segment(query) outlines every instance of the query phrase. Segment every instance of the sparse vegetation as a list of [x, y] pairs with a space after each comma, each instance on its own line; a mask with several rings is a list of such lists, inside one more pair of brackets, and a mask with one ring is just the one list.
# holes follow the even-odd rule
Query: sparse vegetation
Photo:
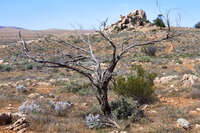
[[10, 72], [12, 69], [13, 68], [9, 65], [1, 65], [0, 63], [0, 71], [3, 72]]
[[152, 60], [153, 59], [149, 56], [142, 56], [139, 58], [139, 62], [151, 62]]
[[140, 111], [139, 105], [136, 101], [130, 100], [128, 100], [124, 98], [120, 98], [119, 100], [113, 101], [111, 103], [112, 113], [115, 118], [119, 120], [126, 119], [124, 120], [128, 119], [132, 121], [133, 122], [137, 121], [143, 117], [144, 117], [143, 111], [141, 109]]
[[140, 66], [137, 65], [134, 67], [135, 73], [136, 74], [132, 73], [127, 76], [119, 76], [116, 78], [116, 82], [114, 84], [114, 91], [119, 95], [125, 96], [126, 97], [130, 97], [137, 101], [141, 104], [152, 102], [154, 99], [154, 85], [153, 80], [155, 79], [156, 75], [152, 73], [150, 73], [146, 71]]

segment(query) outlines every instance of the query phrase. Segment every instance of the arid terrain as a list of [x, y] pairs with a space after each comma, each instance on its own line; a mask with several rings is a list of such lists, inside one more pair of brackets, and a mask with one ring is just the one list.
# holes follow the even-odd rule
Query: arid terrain
[[[21, 111], [20, 108], [25, 101], [34, 101], [35, 106], [39, 104], [40, 113], [35, 112], [27, 114], [27, 120], [29, 125], [25, 132], [30, 133], [109, 133], [121, 133], [114, 128], [89, 129], [85, 123], [85, 118], [89, 113], [102, 114], [99, 108], [98, 102], [96, 99], [95, 91], [92, 87], [88, 79], [81, 75], [75, 72], [60, 68], [55, 68], [43, 67], [43, 65], [26, 58], [22, 52], [22, 47], [20, 42], [16, 43], [18, 36], [18, 30], [0, 29], [0, 113], [7, 112], [15, 113]], [[120, 120], [116, 121], [124, 131], [122, 133], [200, 133], [200, 29], [173, 27], [172, 31], [180, 34], [170, 40], [160, 42], [156, 44], [157, 51], [155, 56], [148, 56], [142, 51], [142, 47], [136, 47], [126, 54], [124, 58], [120, 60], [115, 72], [120, 75], [124, 75], [130, 72], [131, 67], [135, 64], [140, 64], [147, 71], [158, 74], [154, 81], [155, 94], [156, 99], [153, 103], [142, 105], [145, 117], [138, 121], [134, 122], [127, 120]], [[53, 34], [67, 41], [82, 45], [81, 40], [71, 31], [55, 31], [37, 31], [33, 32], [27, 31], [21, 31], [27, 42], [29, 48], [31, 48], [32, 53], [38, 57], [44, 56], [48, 59], [53, 60], [59, 60], [59, 54], [61, 50], [65, 53], [69, 53], [73, 51], [61, 43], [54, 41], [49, 41], [54, 37], [46, 34]], [[127, 45], [134, 41], [141, 42], [159, 38], [168, 30], [165, 28], [161, 29], [157, 28], [151, 29], [135, 30], [133, 29], [129, 31], [125, 30], [118, 33], [112, 33], [112, 39], [119, 47], [121, 42], [127, 38], [131, 38], [127, 41]], [[111, 46], [107, 45], [103, 39], [97, 34], [91, 33], [91, 37], [95, 55], [108, 60], [111, 55]], [[58, 102], [67, 100], [70, 106], [67, 112], [60, 115], [50, 109], [51, 102]], [[109, 102], [118, 99], [118, 95], [113, 91], [112, 85], [110, 85], [110, 89], [108, 94], [109, 98]], [[5, 133], [13, 133], [18, 132], [5, 128], [9, 125], [2, 125], [2, 127], [0, 122], [0, 132]], [[189, 127], [180, 126], [177, 122], [181, 117], [189, 122]], [[13, 46], [8, 44], [14, 42]]]
[[[20, 28], [8, 27], [4, 27], [0, 28], [0, 45], [10, 44], [14, 44], [19, 40], [19, 36], [18, 34], [20, 30], [24, 36], [24, 39], [27, 40], [31, 40], [39, 38], [50, 35], [59, 35], [68, 36], [66, 35], [71, 34], [75, 31], [69, 30], [54, 29], [40, 30], [29, 30]], [[80, 31], [83, 32], [89, 32], [87, 31]]]

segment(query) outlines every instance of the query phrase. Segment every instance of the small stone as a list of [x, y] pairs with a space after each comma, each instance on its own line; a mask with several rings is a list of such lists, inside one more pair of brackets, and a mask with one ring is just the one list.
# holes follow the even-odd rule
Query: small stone
[[32, 94], [28, 95], [28, 98], [33, 99], [37, 98], [41, 95], [38, 93], [30, 93]]
[[139, 127], [139, 129], [140, 131], [144, 129], [143, 127]]
[[6, 109], [11, 110], [16, 109], [13, 107], [9, 107]]
[[183, 118], [179, 118], [177, 121], [177, 126], [180, 127], [181, 127], [185, 129], [189, 129], [190, 128], [190, 124], [187, 120]]
[[161, 95], [156, 96], [159, 98], [160, 98], [163, 96]]
[[199, 113], [196, 111], [190, 111], [189, 114], [191, 115], [195, 115]]
[[51, 92], [48, 96], [51, 98], [55, 98], [55, 97]]
[[200, 124], [195, 124], [195, 128], [198, 129], [200, 129]]
[[55, 79], [51, 79], [48, 81], [52, 84], [54, 84], [58, 81]]
[[175, 91], [178, 92], [178, 90], [179, 89], [175, 88]]
[[51, 84], [47, 82], [38, 82], [37, 85], [44, 86], [50, 86]]
[[88, 103], [84, 103], [81, 105], [85, 106], [88, 106]]
[[152, 109], [151, 113], [157, 113], [157, 111], [153, 110]]
[[200, 108], [196, 108], [196, 110], [200, 112]]

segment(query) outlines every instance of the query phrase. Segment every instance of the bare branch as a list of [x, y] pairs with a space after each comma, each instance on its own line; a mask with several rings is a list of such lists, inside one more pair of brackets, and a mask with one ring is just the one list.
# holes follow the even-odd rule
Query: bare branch
[[29, 52], [27, 48], [26, 44], [21, 35], [21, 33], [19, 33], [19, 36], [21, 40], [23, 48], [23, 50], [26, 56], [30, 59], [31, 59], [36, 62], [45, 64], [49, 64], [53, 65], [50, 67], [65, 68], [66, 68], [77, 72], [82, 74], [90, 79], [91, 82], [95, 85], [91, 74], [80, 69], [76, 67], [66, 64], [58, 62], [56, 62], [45, 60], [39, 59], [29, 54]]
[[86, 43], [89, 47], [91, 56], [92, 58], [96, 63], [96, 72], [95, 72], [97, 76], [98, 80], [102, 79], [101, 78], [101, 76], [100, 72], [101, 74], [101, 69], [99, 61], [97, 60], [93, 52], [93, 51], [90, 40], [89, 35], [88, 36], [88, 42]]
[[139, 44], [135, 43], [129, 45], [131, 46], [126, 47], [123, 51], [121, 51], [118, 57], [120, 58], [127, 52], [131, 49], [138, 46], [143, 46], [157, 43], [162, 41], [167, 40], [176, 36], [179, 36], [180, 34], [175, 35], [171, 35], [171, 37], [168, 33], [166, 36], [166, 37], [156, 40], [144, 42], [145, 43], [137, 43]]
[[112, 61], [115, 62], [116, 58], [116, 50], [117, 52], [116, 46], [112, 40], [108, 37], [101, 31], [98, 31], [99, 34], [107, 41], [108, 41], [113, 48], [113, 56]]
[[23, 45], [23, 49], [24, 51], [29, 52], [29, 48], [28, 50], [27, 45], [26, 43], [22, 37], [21, 35], [21, 31], [19, 31], [19, 36], [20, 40]]
[[65, 41], [60, 39], [59, 42], [60, 43], [64, 43], [62, 44], [68, 45], [75, 49], [79, 50], [87, 54], [91, 54], [88, 52], [89, 51], [76, 45], [71, 44], [73, 43], [65, 42]]

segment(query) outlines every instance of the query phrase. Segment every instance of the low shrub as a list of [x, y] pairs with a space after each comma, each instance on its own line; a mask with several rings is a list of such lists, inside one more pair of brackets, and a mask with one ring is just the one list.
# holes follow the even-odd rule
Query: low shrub
[[35, 101], [32, 101], [31, 103], [27, 101], [25, 101], [18, 109], [19, 111], [25, 114], [34, 113], [41, 113], [41, 110], [40, 105], [36, 104]]
[[152, 60], [150, 56], [142, 56], [139, 58], [139, 62], [151, 62]]
[[142, 49], [142, 53], [143, 51], [146, 55], [151, 56], [155, 56], [156, 54], [157, 49], [154, 45], [150, 45], [148, 46], [143, 46]]
[[73, 105], [68, 101], [64, 102], [58, 101], [57, 103], [56, 101], [55, 108], [56, 113], [58, 116], [62, 116], [66, 114], [68, 109]]
[[31, 64], [27, 64], [25, 67], [26, 70], [30, 70], [33, 69], [33, 65]]
[[111, 107], [113, 116], [117, 119], [119, 120], [124, 119], [129, 119], [133, 122], [137, 121], [138, 120], [142, 117], [144, 116], [144, 114], [142, 110], [140, 110], [139, 105], [136, 101], [129, 100], [124, 98], [120, 98], [119, 100], [113, 101], [111, 103]]
[[23, 85], [18, 85], [16, 88], [17, 92], [23, 93], [27, 92], [26, 86], [25, 88]]
[[101, 128], [103, 124], [102, 123], [100, 115], [98, 113], [97, 115], [89, 114], [90, 115], [86, 116], [86, 125], [89, 126], [87, 127], [91, 129], [96, 128], [96, 129]]
[[1, 65], [0, 63], [0, 71], [3, 72], [10, 72], [12, 69], [13, 68], [9, 65]]
[[49, 113], [56, 114], [58, 116], [63, 116], [67, 114], [69, 109], [73, 106], [72, 105], [69, 101], [63, 101], [65, 102], [61, 101], [53, 102], [52, 100], [41, 98], [43, 97], [41, 97], [34, 100], [26, 100], [18, 109], [21, 113], [26, 114], [36, 114], [34, 113], [38, 114], [36, 113], [45, 114], [51, 114]]
[[134, 74], [132, 71], [130, 75], [124, 76], [119, 76], [115, 79], [114, 86], [114, 90], [118, 95], [127, 97], [131, 97], [135, 100], [136, 100], [141, 104], [143, 104], [151, 102], [154, 100], [154, 85], [153, 80], [155, 79], [156, 75], [155, 73], [150, 73], [146, 71], [139, 65], [135, 65], [134, 68]]

